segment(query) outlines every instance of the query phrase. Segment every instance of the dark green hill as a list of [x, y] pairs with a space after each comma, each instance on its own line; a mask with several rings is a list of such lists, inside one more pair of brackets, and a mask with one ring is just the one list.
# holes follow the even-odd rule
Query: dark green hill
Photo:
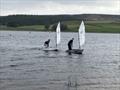
[[79, 26], [82, 20], [86, 21], [85, 22], [86, 30], [86, 32], [94, 32], [111, 33], [120, 33], [120, 15], [108, 15], [92, 14], [84, 14], [80, 15], [16, 15], [4, 16], [0, 16], [0, 30], [11, 30], [20, 31], [18, 30], [27, 31], [25, 30], [32, 31], [54, 31], [59, 20], [60, 22], [61, 20], [61, 30], [67, 32], [71, 31], [74, 32], [78, 31]]
[[16, 15], [4, 16], [0, 16], [0, 25], [15, 26], [19, 26], [34, 25], [46, 25], [55, 23], [59, 21], [73, 21], [71, 20], [76, 21], [82, 21], [80, 20], [89, 21], [111, 21], [120, 22], [120, 15], [110, 15], [94, 14], [83, 14], [79, 15]]

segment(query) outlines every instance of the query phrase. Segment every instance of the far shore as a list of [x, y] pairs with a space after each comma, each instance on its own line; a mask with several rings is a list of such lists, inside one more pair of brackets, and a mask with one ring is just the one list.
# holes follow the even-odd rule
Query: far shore
[[[90, 22], [85, 22], [85, 28], [86, 32], [91, 33], [120, 33], [120, 22], [115, 23], [117, 22], [106, 22], [108, 23], [104, 22], [98, 22], [100, 21], [96, 22], [94, 22], [90, 21], [92, 22], [88, 21]], [[45, 25], [32, 25], [24, 26], [10, 27], [4, 25], [0, 25], [0, 32], [1, 30], [4, 31], [36, 31], [47, 32], [51, 31], [49, 32], [54, 32], [55, 30], [54, 28], [54, 30], [51, 28], [53, 24], [48, 27], [50, 28], [45, 28]], [[72, 21], [68, 21], [70, 22], [64, 22], [64, 25], [67, 25], [67, 29], [62, 30], [61, 28], [62, 33], [63, 32], [78, 32], [79, 26], [79, 22], [77, 21], [72, 22], [74, 21]]]
[[[39, 30], [20, 30], [8, 29], [3, 29], [5, 30], [0, 29], [0, 31], [8, 31], [15, 32], [13, 31], [20, 32], [22, 31], [23, 32], [54, 32], [56, 31], [51, 31]], [[88, 33], [100, 33], [113, 34], [119, 34], [120, 32], [120, 31], [118, 32], [85, 32]], [[68, 33], [73, 33], [71, 32], [76, 33], [78, 32], [76, 31], [63, 31], [61, 32]]]

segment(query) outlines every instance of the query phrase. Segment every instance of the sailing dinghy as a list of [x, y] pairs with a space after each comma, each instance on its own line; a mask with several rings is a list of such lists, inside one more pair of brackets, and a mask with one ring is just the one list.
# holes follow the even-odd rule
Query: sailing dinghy
[[77, 54], [82, 54], [84, 50], [83, 47], [85, 43], [85, 26], [83, 21], [82, 21], [78, 31], [78, 38], [79, 48], [77, 49], [68, 50], [65, 52]]
[[60, 45], [61, 39], [61, 33], [60, 26], [60, 22], [59, 22], [56, 29], [56, 36], [55, 34], [56, 43], [55, 48], [47, 48], [42, 50], [47, 51], [58, 51], [59, 50], [58, 47], [59, 43]]

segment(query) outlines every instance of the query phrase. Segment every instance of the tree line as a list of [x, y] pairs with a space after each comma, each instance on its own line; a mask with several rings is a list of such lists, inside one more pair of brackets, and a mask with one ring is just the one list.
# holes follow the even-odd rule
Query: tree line
[[61, 21], [74, 20], [69, 16], [70, 17], [59, 15], [60, 16], [50, 15], [42, 15], [44, 16], [40, 15], [42, 16], [36, 15], [12, 15], [10, 16], [6, 16], [0, 17], [0, 25], [4, 25], [14, 27], [20, 26], [33, 25], [48, 25], [56, 23], [59, 21]]
[[25, 26], [28, 25], [45, 25], [45, 26], [47, 29], [49, 25], [57, 23], [59, 21], [67, 21], [76, 20], [80, 21], [82, 20], [87, 21], [91, 20], [89, 21], [94, 20], [107, 20], [120, 21], [120, 15], [108, 15], [92, 14], [83, 14], [79, 15], [14, 15], [4, 16], [0, 16], [0, 25], [5, 25], [11, 27]]

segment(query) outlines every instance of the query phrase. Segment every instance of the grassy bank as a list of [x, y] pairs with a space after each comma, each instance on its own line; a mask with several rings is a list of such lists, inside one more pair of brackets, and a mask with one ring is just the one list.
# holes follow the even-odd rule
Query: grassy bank
[[[86, 31], [86, 32], [90, 32], [103, 33], [120, 33], [120, 22], [105, 21], [87, 21], [86, 23], [85, 21]], [[1, 25], [0, 30], [8, 30], [23, 31], [47, 31], [51, 30], [52, 31], [54, 30], [48, 29], [50, 30], [47, 30], [46, 30], [44, 25], [33, 25], [31, 26], [27, 26], [13, 27], [15, 28], [11, 27], [2, 26]], [[61, 22], [64, 24], [68, 26], [68, 30], [64, 30], [64, 32], [77, 32], [80, 24], [82, 22], [76, 21], [64, 21], [66, 22]], [[50, 27], [52, 26], [51, 24]]]
[[[86, 30], [86, 32], [90, 32], [103, 33], [120, 33], [120, 22], [105, 21], [87, 21], [89, 22], [85, 22]], [[67, 23], [69, 30], [70, 31], [78, 31], [79, 26], [80, 22], [76, 21], [72, 22], [65, 22], [66, 25]]]

